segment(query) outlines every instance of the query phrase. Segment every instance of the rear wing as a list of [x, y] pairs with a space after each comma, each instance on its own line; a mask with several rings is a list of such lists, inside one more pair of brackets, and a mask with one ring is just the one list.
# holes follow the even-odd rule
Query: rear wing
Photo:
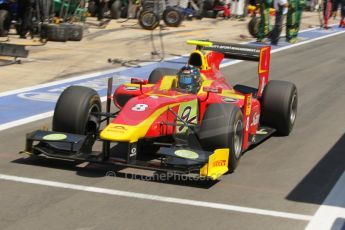
[[257, 97], [261, 97], [264, 89], [268, 81], [270, 64], [270, 54], [271, 46], [260, 46], [262, 47], [257, 46], [240, 44], [226, 43], [210, 41], [187, 40], [187, 44], [196, 45], [196, 50], [205, 50], [218, 52], [223, 54], [225, 58], [250, 61], [254, 61], [258, 62], [259, 87], [258, 88]]

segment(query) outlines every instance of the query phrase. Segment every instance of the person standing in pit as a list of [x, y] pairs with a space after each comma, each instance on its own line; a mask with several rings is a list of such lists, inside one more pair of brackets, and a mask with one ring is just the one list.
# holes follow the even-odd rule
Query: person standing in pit
[[272, 4], [272, 0], [259, 0], [258, 2], [260, 6], [260, 10], [261, 18], [259, 27], [257, 35], [257, 42], [263, 42], [269, 33], [270, 31], [270, 25], [269, 21], [270, 13], [270, 8]]
[[275, 16], [275, 24], [270, 37], [272, 46], [273, 45], [277, 45], [281, 34], [284, 20], [284, 15], [286, 15], [288, 10], [288, 1], [286, 0], [274, 0], [274, 7], [276, 11]]
[[25, 39], [28, 32], [30, 32], [32, 29], [32, 24], [33, 10], [35, 2], [34, 0], [20, 0], [18, 1], [19, 9], [19, 13], [18, 15], [20, 19], [19, 34], [20, 38], [21, 38]]
[[339, 27], [344, 28], [345, 28], [345, 0], [340, 0], [340, 7], [341, 7], [340, 9], [341, 13], [341, 17], [339, 25]]
[[305, 0], [289, 0], [288, 4], [289, 4], [287, 15], [286, 32], [286, 38], [287, 42], [292, 43], [297, 43], [298, 39], [297, 38], [301, 22], [302, 14], [305, 4]]

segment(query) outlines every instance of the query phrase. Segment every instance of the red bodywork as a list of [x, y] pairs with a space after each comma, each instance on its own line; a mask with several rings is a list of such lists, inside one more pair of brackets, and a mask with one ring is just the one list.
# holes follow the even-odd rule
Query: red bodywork
[[[246, 150], [251, 137], [255, 135], [259, 126], [260, 115], [261, 109], [260, 104], [260, 100], [264, 88], [268, 81], [270, 54], [270, 46], [260, 47], [260, 52], [258, 60], [258, 66], [259, 84], [256, 95], [248, 94], [234, 90], [232, 86], [226, 82], [224, 76], [220, 70], [220, 64], [224, 57], [224, 54], [213, 51], [196, 51], [192, 53], [189, 60], [189, 64], [193, 64], [191, 59], [193, 55], [204, 55], [200, 57], [206, 62], [199, 67], [203, 77], [202, 89], [196, 94], [188, 94], [179, 92], [172, 87], [169, 89], [162, 89], [164, 78], [174, 79], [174, 76], [166, 76], [154, 84], [125, 84], [118, 87], [115, 91], [113, 96], [115, 105], [121, 109], [120, 113], [111, 123], [120, 126], [126, 126], [135, 127], [141, 124], [148, 122], [149, 128], [144, 131], [144, 136], [139, 138], [153, 138], [172, 135], [182, 128], [178, 126], [168, 125], [177, 123], [176, 116], [171, 111], [178, 115], [186, 122], [192, 124], [201, 124], [205, 111], [209, 104], [218, 103], [232, 103], [238, 106], [242, 111], [243, 115], [244, 133], [243, 150]], [[197, 105], [197, 111], [194, 117], [191, 107], [185, 106], [189, 104]], [[181, 106], [185, 109], [181, 112], [179, 112]]]

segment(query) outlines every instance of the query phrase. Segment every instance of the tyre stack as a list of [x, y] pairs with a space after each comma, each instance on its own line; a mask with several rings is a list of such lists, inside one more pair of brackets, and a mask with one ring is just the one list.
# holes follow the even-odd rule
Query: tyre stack
[[142, 11], [140, 12], [138, 20], [141, 27], [148, 30], [153, 30], [158, 27], [159, 23], [162, 18], [164, 22], [167, 26], [172, 27], [177, 27], [181, 25], [183, 18], [183, 16], [177, 5], [175, 7], [170, 1], [168, 6], [166, 6], [165, 1], [161, 0], [162, 1], [146, 0], [147, 1], [142, 1]]

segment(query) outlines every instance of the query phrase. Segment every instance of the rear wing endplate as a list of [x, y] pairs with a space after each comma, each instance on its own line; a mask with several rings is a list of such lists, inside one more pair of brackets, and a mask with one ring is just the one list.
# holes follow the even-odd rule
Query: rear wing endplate
[[261, 97], [264, 88], [268, 81], [269, 72], [270, 64], [270, 54], [271, 46], [259, 46], [240, 44], [226, 43], [210, 41], [188, 40], [186, 44], [196, 45], [196, 49], [201, 50], [205, 50], [218, 52], [223, 54], [225, 58], [250, 61], [254, 61], [258, 62], [259, 87], [258, 88], [257, 97]]

